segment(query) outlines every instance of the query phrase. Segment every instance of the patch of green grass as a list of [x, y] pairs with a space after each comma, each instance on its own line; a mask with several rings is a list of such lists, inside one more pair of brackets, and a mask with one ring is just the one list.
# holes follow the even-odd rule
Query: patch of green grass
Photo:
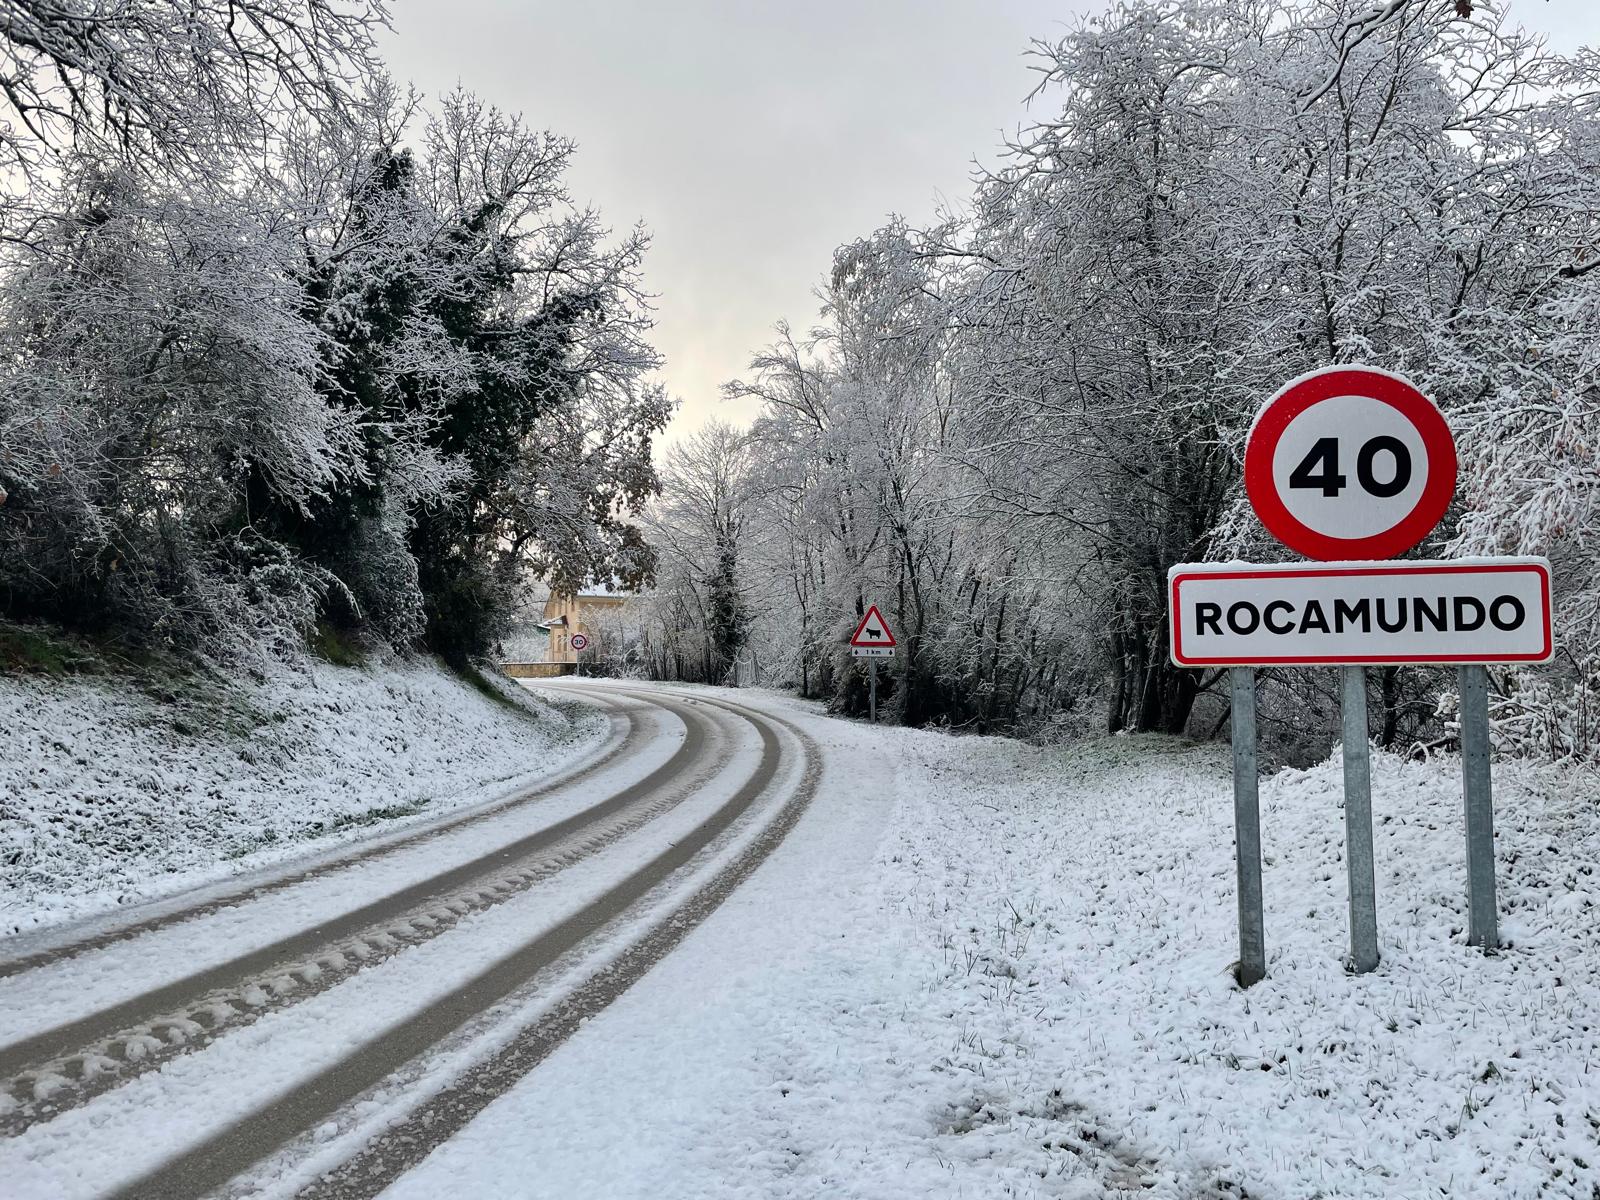
[[283, 714], [262, 708], [246, 674], [233, 675], [216, 666], [167, 655], [149, 658], [137, 669], [130, 663], [112, 658], [109, 667], [128, 685], [153, 703], [137, 718], [153, 729], [205, 741], [229, 740], [244, 743], [257, 742], [264, 729], [282, 724]]
[[364, 655], [358, 646], [346, 635], [326, 621], [319, 621], [308, 639], [309, 648], [314, 655], [331, 664], [343, 667], [356, 667], [363, 663]]
[[450, 669], [477, 691], [489, 699], [525, 717], [533, 718], [533, 714], [526, 708], [487, 678], [479, 667], [471, 663], [450, 664]]
[[66, 638], [37, 627], [0, 624], [0, 670], [57, 676], [94, 672], [100, 668], [99, 661]]
[[230, 738], [244, 742], [256, 737], [263, 726], [282, 723], [282, 714], [260, 711], [252, 702], [251, 693], [225, 672], [173, 655], [111, 640], [97, 641], [48, 627], [0, 623], [0, 673], [32, 674], [57, 678], [93, 674], [112, 685], [125, 684], [154, 703], [140, 720], [155, 730], [200, 739]]
[[242, 840], [229, 849], [224, 856], [227, 860], [237, 860], [263, 848], [283, 842], [288, 843], [304, 841], [337, 833], [352, 828], [371, 825], [424, 812], [428, 801], [417, 801], [410, 803], [383, 807], [356, 814], [346, 814], [327, 821], [312, 822], [282, 834], [274, 830], [267, 830]]

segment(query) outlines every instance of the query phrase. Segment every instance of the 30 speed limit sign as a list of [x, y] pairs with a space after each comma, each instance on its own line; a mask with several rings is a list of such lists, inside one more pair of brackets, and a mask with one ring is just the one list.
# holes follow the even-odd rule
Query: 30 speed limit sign
[[581, 633], [574, 633], [570, 639], [570, 646], [574, 651], [581, 652], [587, 648], [589, 644], [589, 640], [587, 636]]
[[1435, 526], [1449, 506], [1456, 482], [1457, 458], [1449, 427], [1437, 407], [1412, 384], [1396, 375], [1365, 366], [1337, 366], [1316, 371], [1289, 382], [1260, 412], [1248, 438], [1243, 477], [1252, 506], [1266, 529], [1293, 551], [1318, 560], [1368, 560], [1394, 558], [1419, 543]]

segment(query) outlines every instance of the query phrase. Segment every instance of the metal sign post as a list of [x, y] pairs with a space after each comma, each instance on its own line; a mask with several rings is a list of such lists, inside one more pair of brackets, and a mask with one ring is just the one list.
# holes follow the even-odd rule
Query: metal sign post
[[876, 692], [877, 658], [869, 658], [869, 723], [876, 723]]
[[1458, 673], [1462, 761], [1463, 765], [1469, 913], [1469, 944], [1488, 950], [1498, 949], [1493, 817], [1490, 766], [1490, 744], [1487, 704], [1487, 670], [1482, 664], [1460, 666]]
[[1358, 974], [1373, 970], [1378, 965], [1374, 861], [1365, 667], [1347, 666], [1342, 668], [1342, 723], [1350, 947], [1349, 968]]
[[581, 655], [589, 647], [589, 640], [587, 636], [581, 633], [573, 633], [569, 640], [569, 645], [574, 654], [575, 675], [582, 677], [584, 664]]
[[1340, 667], [1349, 920], [1349, 970], [1362, 974], [1379, 965], [1365, 664], [1448, 663], [1460, 666], [1461, 730], [1465, 791], [1470, 944], [1490, 950], [1498, 946], [1485, 663], [1541, 663], [1553, 654], [1551, 583], [1549, 562], [1538, 558], [1505, 558], [1467, 563], [1441, 562], [1298, 564], [1180, 564], [1169, 572], [1170, 656], [1181, 667], [1230, 667], [1233, 681], [1234, 750], [1240, 921], [1240, 982], [1261, 978], [1260, 885], [1253, 674], [1257, 666], [1334, 665]]
[[1232, 735], [1236, 837], [1236, 868], [1239, 926], [1238, 983], [1247, 988], [1266, 976], [1258, 794], [1255, 674], [1253, 667], [1235, 667], [1230, 670], [1232, 702]]

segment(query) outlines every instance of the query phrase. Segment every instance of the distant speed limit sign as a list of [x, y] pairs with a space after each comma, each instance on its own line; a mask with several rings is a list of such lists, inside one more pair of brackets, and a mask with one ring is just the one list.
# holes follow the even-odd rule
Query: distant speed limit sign
[[1453, 496], [1458, 463], [1451, 431], [1439, 409], [1411, 383], [1396, 375], [1365, 366], [1337, 366], [1316, 371], [1289, 382], [1260, 412], [1248, 438], [1243, 477], [1252, 506], [1267, 530], [1290, 549], [1315, 560], [1368, 560], [1394, 558], [1418, 544], [1440, 521]]
[[574, 633], [570, 639], [570, 645], [573, 650], [579, 652], [587, 649], [589, 642], [587, 636], [581, 633]]

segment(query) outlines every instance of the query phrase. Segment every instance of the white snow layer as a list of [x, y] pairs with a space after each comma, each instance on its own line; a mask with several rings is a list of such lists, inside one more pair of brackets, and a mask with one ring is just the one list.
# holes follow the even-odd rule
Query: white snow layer
[[[351, 976], [332, 989], [225, 1034], [199, 1054], [180, 1057], [98, 1098], [0, 1144], [0, 1196], [17, 1200], [93, 1200], [188, 1148], [226, 1122], [246, 1119], [257, 1104], [299, 1083], [334, 1060], [382, 1038], [392, 1026], [442, 996], [592, 900], [718, 807], [746, 780], [758, 754], [752, 736], [731, 748], [728, 773], [693, 788], [683, 802], [648, 826], [575, 863], [558, 876], [559, 886], [537, 887], [465, 919], [448, 934], [405, 949], [386, 962]], [[372, 1131], [361, 1125], [405, 1109], [456, 1068], [464, 1067], [485, 1050], [481, 1041], [459, 1052], [451, 1040], [414, 1066], [423, 1079], [387, 1084], [336, 1119], [319, 1126], [310, 1141], [354, 1152]], [[541, 982], [531, 999], [508, 1001], [504, 1007], [533, 1007], [529, 1021], [587, 974], [590, 958]], [[282, 1167], [268, 1164], [261, 1177], [234, 1189], [257, 1197], [261, 1181], [268, 1195], [297, 1193], [272, 1189]], [[497, 1022], [490, 1018], [485, 1036], [492, 1043]], [[648, 925], [654, 913], [632, 924]], [[356, 1126], [353, 1137], [340, 1124]], [[714, 861], [730, 852], [706, 855]], [[602, 930], [602, 944], [614, 936]]]
[[557, 708], [521, 689], [502, 684], [506, 702], [494, 700], [430, 660], [406, 660], [349, 668], [318, 663], [267, 679], [138, 687], [127, 676], [89, 675], [60, 679], [9, 676], [0, 680], [0, 727], [6, 731], [0, 765], [0, 934], [20, 932], [213, 881], [295, 854], [488, 798], [564, 768], [605, 736], [608, 721], [593, 709]]
[[1262, 781], [1269, 979], [1241, 992], [1228, 971], [1236, 950], [1230, 782], [1225, 746], [1194, 747], [1153, 737], [1113, 738], [1046, 752], [1011, 742], [857, 727], [782, 705], [825, 745], [828, 763], [817, 804], [774, 858], [682, 947], [389, 1193], [392, 1200], [459, 1194], [486, 1200], [570, 1197], [1074, 1197], [1136, 1194], [1172, 1200], [1351, 1197], [1594, 1197], [1600, 1178], [1600, 1014], [1595, 777], [1580, 770], [1498, 763], [1496, 797], [1504, 952], [1490, 958], [1466, 946], [1459, 763], [1374, 758], [1381, 965], [1374, 975], [1348, 975], [1339, 759]]

